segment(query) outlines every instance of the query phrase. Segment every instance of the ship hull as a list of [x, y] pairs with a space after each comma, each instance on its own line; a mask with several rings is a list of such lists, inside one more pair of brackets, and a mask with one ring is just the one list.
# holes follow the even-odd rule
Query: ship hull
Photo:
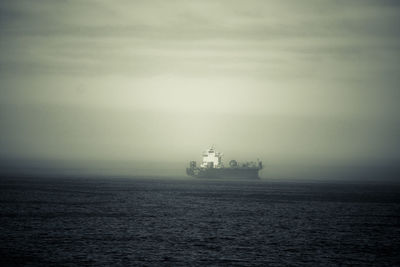
[[213, 179], [259, 179], [258, 173], [260, 168], [187, 168], [187, 174], [194, 177], [198, 178]]

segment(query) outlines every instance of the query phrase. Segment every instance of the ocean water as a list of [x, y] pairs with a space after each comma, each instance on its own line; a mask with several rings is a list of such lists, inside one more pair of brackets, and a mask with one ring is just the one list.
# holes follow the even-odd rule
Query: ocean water
[[72, 266], [92, 265], [135, 266], [188, 266], [211, 265], [218, 266], [355, 265], [392, 266], [400, 264], [400, 199], [398, 186], [346, 183], [245, 181], [225, 181], [153, 178], [0, 178], [0, 265], [47, 266], [51, 265]]

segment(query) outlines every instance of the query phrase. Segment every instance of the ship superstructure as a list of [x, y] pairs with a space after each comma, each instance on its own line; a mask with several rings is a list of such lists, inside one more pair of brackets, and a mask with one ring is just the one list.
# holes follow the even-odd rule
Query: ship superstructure
[[191, 161], [189, 166], [186, 170], [187, 174], [194, 177], [203, 178], [209, 178], [244, 179], [259, 179], [258, 173], [263, 167], [262, 162], [258, 160], [255, 162], [251, 162], [239, 163], [235, 160], [231, 160], [228, 167], [224, 166], [222, 159], [223, 154], [216, 151], [214, 147], [211, 147], [203, 153], [202, 158], [202, 162], [198, 168], [196, 161]]
[[214, 148], [215, 147], [211, 147], [211, 148], [204, 152], [203, 155], [203, 161], [200, 166], [202, 168], [221, 168], [223, 167], [222, 160], [222, 153], [217, 152]]

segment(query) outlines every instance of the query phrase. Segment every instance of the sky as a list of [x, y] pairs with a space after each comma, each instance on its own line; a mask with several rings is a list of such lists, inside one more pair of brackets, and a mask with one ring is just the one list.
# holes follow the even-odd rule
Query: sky
[[[170, 162], [180, 166], [191, 160], [200, 160], [202, 151], [212, 144], [225, 155], [226, 159], [253, 160], [259, 158], [269, 165], [271, 172], [264, 170], [264, 176], [285, 176], [278, 170], [289, 169], [300, 165], [308, 169], [312, 166], [368, 166], [372, 164], [396, 164], [400, 158], [400, 120], [398, 104], [400, 97], [400, 5], [398, 1], [255, 1], [186, 1], [182, 0], [164, 1], [0, 1], [0, 161], [21, 167], [35, 161], [101, 162], [125, 162], [135, 167], [150, 161], [166, 167]], [[286, 166], [280, 169], [273, 166]]]

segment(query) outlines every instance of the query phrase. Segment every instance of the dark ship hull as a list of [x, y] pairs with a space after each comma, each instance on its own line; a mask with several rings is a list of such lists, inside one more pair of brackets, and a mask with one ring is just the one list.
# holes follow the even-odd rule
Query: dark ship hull
[[221, 179], [259, 179], [258, 173], [260, 168], [187, 168], [186, 171], [188, 175], [198, 178]]

